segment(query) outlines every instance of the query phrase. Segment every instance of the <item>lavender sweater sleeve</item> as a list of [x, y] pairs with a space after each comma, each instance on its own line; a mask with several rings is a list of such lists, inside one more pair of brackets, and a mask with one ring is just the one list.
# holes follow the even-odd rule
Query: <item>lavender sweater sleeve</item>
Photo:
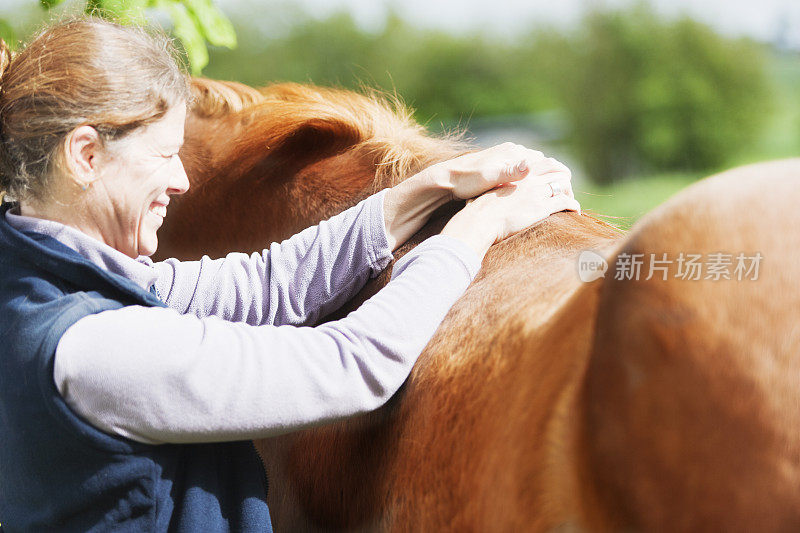
[[199, 317], [216, 316], [225, 320], [255, 325], [302, 325], [315, 323], [319, 318], [338, 308], [355, 295], [370, 277], [376, 276], [393, 258], [385, 232], [383, 202], [388, 189], [384, 189], [337, 215], [303, 231], [280, 243], [274, 243], [263, 252], [251, 254], [233, 253], [221, 259], [204, 258], [199, 261], [184, 261], [170, 260], [153, 264], [158, 273], [156, 290], [168, 306], [182, 313], [190, 313]]
[[383, 404], [403, 384], [415, 361], [455, 301], [459, 298], [480, 267], [480, 258], [465, 243], [447, 236], [435, 235], [396, 262], [390, 283], [343, 319], [315, 327], [253, 325], [226, 321], [214, 316], [200, 317], [167, 309], [132, 306], [85, 317], [68, 329], [58, 345], [53, 376], [59, 391], [73, 409], [100, 429], [145, 443], [200, 442], [261, 438], [371, 410]]

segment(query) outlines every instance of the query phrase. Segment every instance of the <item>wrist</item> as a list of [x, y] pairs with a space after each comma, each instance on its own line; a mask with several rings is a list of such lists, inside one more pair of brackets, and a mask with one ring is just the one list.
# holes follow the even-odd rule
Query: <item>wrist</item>
[[488, 227], [481, 224], [468, 215], [469, 211], [465, 209], [454, 215], [441, 231], [441, 235], [446, 235], [460, 240], [468, 245], [477, 253], [480, 258], [484, 257], [491, 245], [495, 244], [496, 238], [496, 232], [491, 231]]
[[452, 192], [444, 180], [440, 170], [429, 168], [390, 188], [384, 198], [384, 220], [387, 236], [392, 250], [396, 249], [425, 224], [436, 209], [445, 204], [452, 198]]
[[454, 186], [451, 179], [451, 174], [445, 166], [440, 163], [429, 166], [411, 178], [415, 180], [421, 185], [418, 186], [440, 199], [442, 204], [455, 199], [454, 192]]

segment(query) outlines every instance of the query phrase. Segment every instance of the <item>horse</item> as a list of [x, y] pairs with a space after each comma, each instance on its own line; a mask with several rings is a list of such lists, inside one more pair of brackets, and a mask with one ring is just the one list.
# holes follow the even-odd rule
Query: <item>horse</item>
[[[800, 221], [795, 209], [800, 159], [744, 167], [698, 182], [645, 217], [627, 234], [587, 214], [559, 213], [491, 247], [476, 278], [445, 318], [399, 392], [382, 408], [355, 418], [255, 442], [269, 476], [268, 501], [277, 531], [545, 531], [555, 529], [599, 531], [729, 529], [796, 530], [800, 525], [800, 424], [798, 382], [800, 334], [796, 319], [800, 296], [785, 288], [800, 285], [800, 236], [783, 230]], [[187, 259], [262, 248], [334, 214], [432, 164], [473, 149], [460, 138], [429, 136], [400, 103], [376, 94], [284, 83], [257, 90], [237, 83], [193, 79], [194, 99], [181, 155], [192, 185], [188, 193], [175, 201], [161, 231], [159, 255]], [[756, 281], [602, 278], [583, 283], [577, 272], [578, 257], [587, 249], [606, 258], [609, 265], [637, 253], [759, 251], [766, 258]], [[426, 226], [393, 253], [396, 259], [439, 230], [463, 202], [441, 207]], [[351, 301], [324, 321], [344, 316], [388, 282], [391, 265]]]

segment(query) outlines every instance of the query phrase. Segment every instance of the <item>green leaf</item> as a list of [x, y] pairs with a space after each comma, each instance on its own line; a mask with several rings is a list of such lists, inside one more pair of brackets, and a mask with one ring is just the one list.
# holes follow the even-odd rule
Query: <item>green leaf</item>
[[96, 14], [123, 24], [142, 24], [145, 22], [144, 11], [150, 1], [146, 0], [88, 0], [85, 10], [87, 14]]
[[46, 9], [50, 9], [64, 2], [64, 0], [40, 0], [40, 4], [42, 8]]
[[102, 0], [88, 0], [86, 5], [84, 11], [87, 15], [93, 15], [102, 13], [103, 8], [102, 5]]
[[199, 24], [200, 30], [209, 43], [216, 46], [223, 46], [231, 49], [237, 47], [236, 35], [232, 24], [228, 18], [212, 3], [212, 0], [183, 0], [184, 5], [195, 18]]
[[208, 64], [209, 58], [204, 38], [199, 29], [197, 21], [188, 11], [184, 5], [172, 0], [156, 0], [156, 7], [165, 9], [172, 20], [173, 24], [173, 31], [175, 35], [182, 43], [186, 52], [193, 75], [199, 75], [204, 67]]

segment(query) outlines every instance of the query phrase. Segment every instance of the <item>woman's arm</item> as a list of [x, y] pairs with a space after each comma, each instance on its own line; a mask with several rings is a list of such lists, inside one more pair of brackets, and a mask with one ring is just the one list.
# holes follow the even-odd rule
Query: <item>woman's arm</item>
[[385, 230], [383, 200], [388, 191], [382, 190], [341, 213], [303, 231], [280, 243], [274, 243], [260, 253], [249, 254], [233, 253], [221, 259], [204, 258], [199, 261], [183, 262], [171, 259], [154, 265], [160, 274], [155, 287], [168, 306], [182, 313], [189, 313], [199, 317], [216, 316], [225, 320], [253, 325], [299, 325], [312, 324], [320, 317], [338, 308], [360, 290], [369, 278], [377, 275], [393, 258]]
[[317, 327], [267, 326], [256, 327], [226, 322], [213, 317], [201, 319], [167, 309], [132, 306], [85, 317], [68, 329], [59, 343], [55, 356], [54, 378], [60, 393], [74, 410], [103, 431], [148, 443], [236, 440], [269, 436], [375, 409], [384, 403], [404, 382], [416, 359], [454, 302], [458, 299], [478, 271], [481, 257], [457, 239], [441, 235], [431, 237], [396, 263], [390, 283], [346, 318]]
[[[255, 438], [280, 433], [374, 409], [384, 403], [402, 384], [420, 353], [448, 311], [475, 276], [487, 245], [561, 210], [579, 208], [569, 194], [554, 196], [541, 181], [533, 177], [479, 197], [454, 216], [442, 234], [429, 238], [395, 264], [389, 284], [345, 318], [316, 327], [268, 326], [257, 327], [179, 314], [172, 310], [132, 306], [85, 317], [69, 328], [60, 341], [55, 356], [54, 379], [60, 393], [75, 410], [100, 429], [144, 442], [195, 442]], [[548, 177], [569, 181], [565, 175]]]
[[319, 318], [340, 307], [361, 289], [369, 277], [375, 277], [391, 260], [393, 251], [424, 225], [437, 208], [450, 200], [471, 198], [499, 185], [520, 180], [529, 174], [539, 176], [556, 172], [569, 183], [569, 171], [562, 163], [519, 145], [506, 143], [483, 151], [471, 153], [433, 165], [393, 187], [379, 192], [347, 210], [257, 254], [231, 254], [221, 259], [206, 258], [196, 262], [166, 261], [155, 265], [160, 275], [155, 287], [170, 308], [201, 317], [212, 316], [253, 325], [303, 325], [315, 323]]

